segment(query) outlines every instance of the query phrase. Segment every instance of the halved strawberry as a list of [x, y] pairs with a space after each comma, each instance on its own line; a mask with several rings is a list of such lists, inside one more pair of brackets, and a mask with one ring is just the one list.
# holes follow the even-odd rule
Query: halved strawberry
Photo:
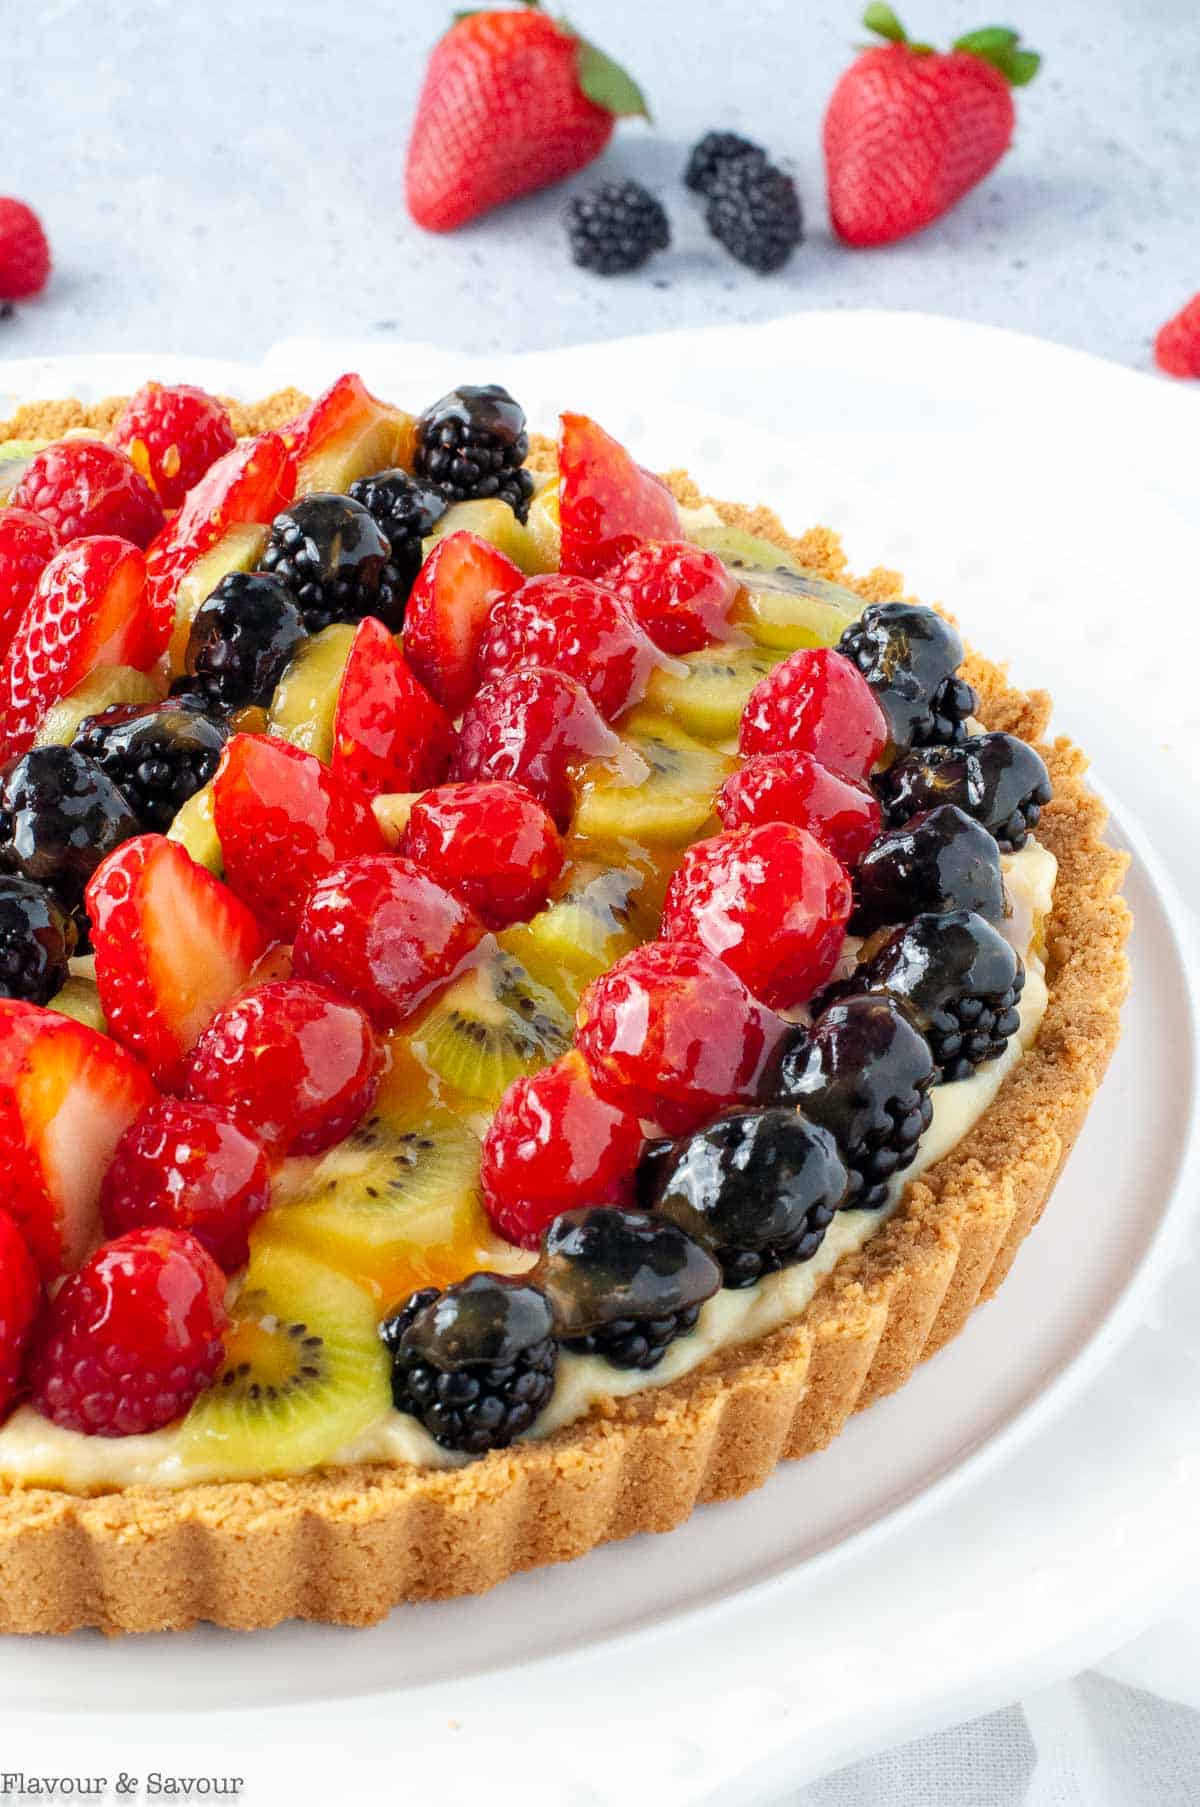
[[283, 429], [297, 465], [296, 493], [345, 491], [356, 478], [390, 467], [411, 469], [415, 440], [416, 418], [371, 396], [359, 376], [350, 372], [338, 378], [308, 409]]
[[670, 491], [658, 477], [640, 467], [622, 445], [587, 416], [565, 412], [560, 418], [558, 461], [560, 477], [561, 571], [591, 576], [609, 567], [630, 552], [641, 541], [679, 540], [683, 537], [678, 508]]
[[394, 638], [380, 620], [367, 616], [357, 628], [341, 681], [334, 716], [331, 768], [334, 774], [357, 783], [368, 793], [420, 791], [440, 782], [448, 768], [454, 744], [454, 728], [449, 716], [417, 680]]
[[132, 1121], [158, 1096], [149, 1074], [131, 1055], [108, 1037], [66, 1016], [11, 1000], [0, 1000], [0, 1170], [4, 1175], [6, 1208], [22, 1227], [45, 1279], [76, 1268], [103, 1234], [98, 1202], [101, 1182], [118, 1140]]
[[146, 599], [146, 564], [141, 550], [115, 535], [78, 539], [59, 551], [46, 565], [0, 667], [0, 756], [20, 755], [31, 747], [38, 726], [50, 708], [98, 665], [124, 665], [147, 670], [161, 651], [150, 628]]
[[490, 613], [497, 600], [514, 592], [525, 582], [525, 574], [500, 551], [472, 532], [460, 531], [442, 538], [422, 567], [414, 583], [405, 614], [404, 649], [412, 671], [453, 717], [461, 713], [478, 687], [477, 656]]
[[264, 928], [290, 941], [307, 891], [332, 865], [355, 855], [382, 851], [385, 844], [366, 795], [356, 784], [337, 776], [312, 755], [287, 742], [264, 735], [238, 733], [227, 744], [213, 781], [214, 819], [229, 887], [245, 902]]
[[149, 833], [123, 843], [99, 865], [88, 884], [86, 896], [101, 1001], [111, 1034], [144, 1062], [159, 1085], [173, 1090], [181, 1080], [186, 1058], [213, 1015], [241, 988], [263, 949], [264, 937], [252, 913], [229, 888], [196, 863], [180, 843]]

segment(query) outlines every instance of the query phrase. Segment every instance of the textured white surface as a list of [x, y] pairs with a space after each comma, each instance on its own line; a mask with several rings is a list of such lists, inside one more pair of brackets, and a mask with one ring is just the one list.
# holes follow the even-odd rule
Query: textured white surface
[[[1018, 140], [996, 173], [946, 219], [912, 241], [875, 253], [850, 253], [830, 239], [825, 214], [819, 128], [825, 102], [860, 32], [861, 0], [757, 0], [753, 7], [671, 0], [570, 0], [568, 16], [644, 79], [657, 126], [624, 125], [602, 163], [571, 186], [631, 173], [663, 192], [675, 226], [675, 248], [636, 276], [604, 282], [570, 266], [558, 220], [564, 190], [540, 196], [445, 239], [421, 234], [401, 205], [404, 146], [426, 53], [448, 18], [451, 0], [250, 0], [106, 0], [38, 0], [5, 33], [3, 51], [4, 160], [0, 190], [25, 196], [45, 214], [59, 266], [48, 295], [0, 326], [3, 356], [147, 348], [257, 357], [282, 334], [366, 334], [494, 351], [531, 349], [673, 327], [760, 321], [803, 308], [914, 307], [1022, 329], [1147, 368], [1153, 331], [1200, 286], [1195, 180], [1200, 161], [1200, 25], [1193, 0], [1024, 0], [1012, 19], [1047, 57], [1041, 76], [1018, 96]], [[810, 239], [783, 275], [761, 280], [714, 247], [678, 177], [689, 143], [712, 125], [742, 129], [792, 164], [805, 203]], [[915, 34], [942, 43], [988, 19], [989, 8], [962, 0], [911, 0], [898, 8]]]

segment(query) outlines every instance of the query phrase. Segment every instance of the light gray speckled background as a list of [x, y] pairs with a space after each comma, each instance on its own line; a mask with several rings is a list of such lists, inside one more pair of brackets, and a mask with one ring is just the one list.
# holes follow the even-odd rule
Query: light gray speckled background
[[[48, 294], [0, 326], [0, 356], [115, 350], [257, 355], [285, 334], [376, 334], [488, 348], [535, 348], [665, 327], [758, 320], [806, 306], [916, 308], [1012, 326], [1148, 368], [1153, 330], [1200, 286], [1200, 8], [1195, 0], [1024, 0], [1004, 7], [1047, 58], [1041, 78], [1019, 96], [1019, 140], [998, 171], [946, 219], [916, 239], [884, 251], [849, 253], [831, 240], [824, 213], [819, 138], [821, 109], [857, 35], [858, 1], [571, 0], [571, 18], [643, 78], [659, 124], [623, 126], [600, 169], [637, 175], [663, 190], [675, 223], [675, 248], [637, 276], [604, 282], [572, 268], [558, 223], [563, 191], [538, 196], [447, 239], [425, 236], [409, 222], [400, 198], [405, 140], [426, 51], [447, 18], [450, 0], [41, 0], [4, 39], [2, 189], [26, 197], [44, 213], [58, 265]], [[756, 135], [793, 166], [808, 208], [809, 241], [784, 274], [763, 280], [733, 264], [710, 242], [677, 176], [688, 142], [715, 123]], [[909, 0], [898, 8], [914, 30], [939, 42], [989, 19], [991, 0]]]

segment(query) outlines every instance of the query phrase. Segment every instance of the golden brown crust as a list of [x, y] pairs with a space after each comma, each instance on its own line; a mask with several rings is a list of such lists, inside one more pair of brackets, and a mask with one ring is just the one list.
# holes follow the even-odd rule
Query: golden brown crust
[[[860, 1251], [842, 1258], [798, 1320], [758, 1342], [724, 1350], [677, 1383], [599, 1405], [585, 1421], [456, 1470], [361, 1468], [274, 1481], [125, 1491], [88, 1499], [42, 1488], [0, 1490], [0, 1631], [58, 1633], [89, 1625], [111, 1632], [178, 1628], [203, 1620], [254, 1629], [294, 1617], [366, 1625], [399, 1603], [483, 1591], [521, 1569], [571, 1559], [612, 1538], [673, 1528], [702, 1502], [736, 1497], [761, 1484], [777, 1464], [828, 1445], [855, 1411], [903, 1385], [918, 1364], [957, 1334], [976, 1305], [993, 1294], [1043, 1209], [1118, 1040], [1129, 914], [1118, 893], [1126, 861], [1103, 842], [1105, 811], [1083, 782], [1086, 760], [1068, 741], [1040, 745], [1056, 787], [1039, 832], [1060, 863], [1047, 939], [1049, 1002], [1037, 1042], [1007, 1078], [995, 1102], [958, 1146], [910, 1187], [902, 1207]], [[900, 593], [894, 572], [849, 579], [837, 537], [822, 527], [788, 537], [771, 511], [718, 504], [725, 519], [788, 545], [803, 562], [875, 599]], [[982, 719], [1042, 744], [1050, 708], [1044, 693], [1023, 693], [994, 665], [971, 653], [965, 671], [980, 693]], [[104, 426], [118, 404], [88, 410], [62, 403], [24, 410], [1, 432], [43, 436], [57, 421]], [[241, 430], [259, 430], [294, 413], [304, 398], [290, 393], [239, 415]], [[682, 501], [701, 500], [686, 475], [669, 479]]]

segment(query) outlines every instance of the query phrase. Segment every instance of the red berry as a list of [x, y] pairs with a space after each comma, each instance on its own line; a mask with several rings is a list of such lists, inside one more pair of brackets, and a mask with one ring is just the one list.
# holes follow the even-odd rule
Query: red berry
[[1154, 348], [1156, 362], [1164, 373], [1180, 378], [1200, 378], [1200, 293], [1198, 293], [1160, 329], [1156, 337]]
[[380, 850], [384, 842], [366, 796], [357, 786], [337, 777], [314, 756], [284, 741], [261, 735], [240, 734], [228, 741], [213, 781], [214, 822], [222, 850], [227, 882], [265, 927], [287, 939], [293, 934], [304, 897], [316, 879], [340, 861]]
[[185, 1096], [220, 1107], [275, 1152], [313, 1154], [346, 1137], [374, 1099], [379, 1077], [376, 1048], [371, 1028], [361, 1009], [318, 985], [295, 980], [278, 980], [243, 995], [215, 1016], [194, 1050], [184, 1086]]
[[833, 649], [802, 649], [781, 662], [754, 687], [743, 710], [738, 747], [744, 757], [763, 752], [806, 751], [830, 770], [851, 779], [866, 779], [888, 741], [888, 725], [875, 695], [855, 664]]
[[725, 828], [732, 830], [772, 822], [786, 822], [807, 830], [849, 868], [854, 867], [881, 831], [881, 808], [869, 785], [834, 774], [806, 752], [758, 753], [727, 779], [716, 797], [715, 808]]
[[611, 720], [643, 697], [652, 669], [661, 661], [650, 639], [636, 622], [626, 601], [585, 578], [550, 575], [533, 578], [493, 607], [479, 652], [479, 672], [486, 684], [518, 669], [539, 668], [560, 671], [583, 685], [601, 714]]
[[414, 441], [414, 418], [372, 396], [357, 373], [343, 373], [300, 414], [279, 430], [292, 454], [295, 474], [294, 493], [298, 495], [343, 490], [354, 478], [365, 473], [410, 465]]
[[187, 493], [219, 458], [234, 448], [236, 439], [227, 410], [218, 399], [199, 388], [188, 385], [165, 386], [151, 381], [138, 390], [126, 405], [114, 429], [114, 443], [129, 455], [133, 463], [155, 490], [165, 508], [179, 508]]
[[645, 631], [658, 647], [673, 655], [684, 654], [726, 637], [729, 614], [740, 587], [735, 576], [717, 555], [681, 540], [639, 544], [605, 574], [604, 583], [628, 601]]
[[15, 1220], [7, 1211], [0, 1210], [0, 1416], [6, 1415], [21, 1386], [25, 1352], [41, 1305], [42, 1289], [37, 1265]]
[[754, 998], [729, 966], [700, 946], [659, 941], [634, 949], [588, 987], [578, 1009], [576, 1043], [600, 1095], [675, 1135], [689, 1133], [729, 1104], [753, 1098], [759, 1069], [785, 1029], [783, 1022]]
[[511, 780], [523, 786], [541, 802], [562, 830], [569, 824], [575, 801], [573, 778], [576, 769], [592, 758], [616, 756], [621, 743], [604, 721], [582, 686], [561, 672], [524, 669], [485, 686], [471, 702], [462, 718], [451, 776], [459, 780]]
[[664, 905], [661, 931], [665, 939], [700, 943], [731, 967], [754, 995], [774, 1009], [787, 1009], [808, 999], [829, 977], [842, 950], [853, 891], [842, 865], [811, 834], [788, 823], [772, 822], [727, 833], [691, 845], [671, 880]]
[[492, 1224], [508, 1241], [535, 1250], [547, 1225], [561, 1211], [575, 1205], [627, 1202], [644, 1138], [639, 1116], [598, 1096], [582, 1056], [574, 1050], [531, 1077], [520, 1077], [505, 1091], [483, 1141], [481, 1175], [485, 1207]]
[[51, 269], [51, 257], [48, 242], [38, 217], [26, 203], [12, 197], [0, 197], [0, 301], [20, 300], [38, 293], [45, 285]]
[[163, 527], [164, 517], [159, 499], [125, 453], [97, 439], [81, 438], [55, 442], [34, 456], [11, 495], [11, 504], [39, 514], [56, 528], [63, 543], [86, 536], [117, 535], [144, 550]]
[[560, 479], [561, 571], [593, 576], [613, 565], [643, 540], [680, 540], [681, 524], [675, 499], [660, 479], [639, 466], [624, 447], [589, 417], [565, 412], [561, 417], [558, 456]]
[[1, 661], [18, 628], [44, 568], [59, 547], [60, 541], [57, 531], [49, 522], [27, 510], [9, 507], [0, 510], [0, 659]]
[[483, 934], [483, 926], [464, 903], [409, 860], [383, 854], [352, 859], [329, 870], [308, 893], [300, 918], [292, 954], [296, 976], [320, 981], [361, 1006], [381, 1029], [395, 1026], [459, 969]]
[[181, 1416], [218, 1373], [223, 1356], [225, 1274], [195, 1237], [173, 1229], [155, 1227], [136, 1230], [105, 1244], [65, 1282], [52, 1301], [31, 1362], [31, 1402], [57, 1425], [89, 1435], [122, 1436], [155, 1431]]
[[146, 1109], [122, 1136], [101, 1187], [101, 1211], [108, 1236], [144, 1227], [159, 1226], [192, 1233], [226, 1272], [233, 1272], [248, 1261], [248, 1229], [270, 1203], [271, 1173], [263, 1145], [215, 1106], [166, 1098]]
[[405, 612], [404, 651], [416, 676], [454, 717], [461, 713], [479, 686], [478, 651], [491, 611], [501, 598], [520, 588], [526, 579], [517, 566], [494, 547], [473, 533], [461, 530], [440, 540], [416, 576]]
[[361, 786], [369, 795], [420, 790], [439, 781], [446, 773], [454, 743], [454, 728], [449, 716], [414, 676], [398, 644], [381, 621], [369, 616], [357, 628], [342, 676], [333, 719], [332, 772]]
[[401, 843], [401, 852], [467, 903], [490, 926], [497, 929], [533, 915], [545, 902], [563, 864], [563, 843], [549, 814], [523, 786], [503, 781], [445, 785], [426, 792], [413, 806]]

